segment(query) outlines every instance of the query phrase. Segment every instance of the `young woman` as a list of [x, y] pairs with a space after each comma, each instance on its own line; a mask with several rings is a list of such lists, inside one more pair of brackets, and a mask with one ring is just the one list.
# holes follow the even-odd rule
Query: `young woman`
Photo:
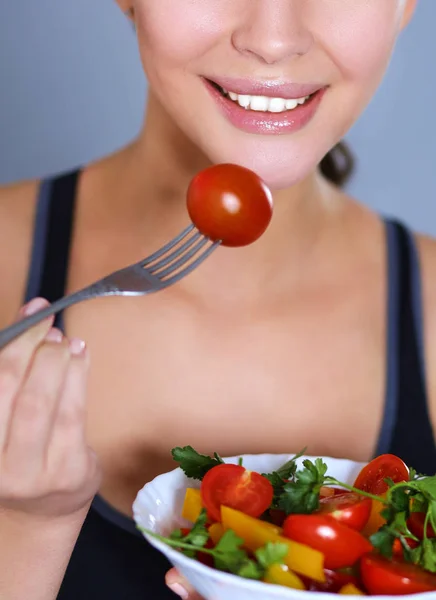
[[[181, 284], [148, 298], [98, 300], [73, 307], [55, 324], [44, 322], [0, 352], [0, 596], [9, 600], [168, 599], [175, 596], [163, 583], [168, 564], [136, 533], [131, 517], [131, 504], [139, 488], [156, 475], [171, 468], [170, 447], [190, 443], [203, 452], [218, 451], [223, 455], [250, 452], [293, 452], [307, 445], [311, 453], [369, 460], [375, 453], [394, 452], [421, 471], [435, 471], [436, 459], [433, 431], [436, 415], [436, 243], [413, 235], [399, 223], [383, 220], [339, 190], [344, 155], [336, 146], [373, 96], [387, 66], [397, 37], [412, 15], [416, 0], [118, 0], [120, 7], [135, 23], [141, 57], [150, 86], [145, 124], [135, 143], [112, 156], [51, 181], [22, 183], [0, 193], [0, 326], [9, 325], [22, 302], [38, 296], [17, 317], [84, 285], [149, 254], [186, 225], [185, 193], [192, 175], [212, 163], [235, 163], [254, 169], [273, 189], [275, 210], [271, 226], [257, 243], [242, 249], [221, 248]], [[174, 590], [187, 596], [176, 573], [167, 577]]]

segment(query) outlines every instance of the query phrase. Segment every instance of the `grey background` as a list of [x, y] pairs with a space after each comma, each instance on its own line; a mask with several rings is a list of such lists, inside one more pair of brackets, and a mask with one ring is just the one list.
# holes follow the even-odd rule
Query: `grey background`
[[[146, 86], [137, 55], [134, 33], [112, 0], [0, 0], [0, 183], [52, 174], [82, 164], [117, 149], [134, 137], [142, 122], [145, 103]], [[419, 230], [436, 234], [436, 178], [435, 174], [436, 140], [436, 76], [434, 65], [436, 46], [434, 27], [436, 20], [436, 0], [420, 0], [416, 18], [401, 38], [387, 77], [372, 104], [348, 136], [358, 160], [358, 170], [349, 188], [353, 194], [379, 211], [399, 216]]]

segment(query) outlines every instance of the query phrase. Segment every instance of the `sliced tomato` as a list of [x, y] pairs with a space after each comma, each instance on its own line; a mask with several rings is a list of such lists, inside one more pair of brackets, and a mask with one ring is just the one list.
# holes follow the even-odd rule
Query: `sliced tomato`
[[356, 530], [360, 531], [364, 528], [368, 521], [372, 510], [372, 500], [355, 493], [348, 493], [344, 494], [339, 494], [332, 497], [328, 497], [320, 500], [320, 507], [316, 514], [327, 514], [343, 524]]
[[340, 488], [334, 487], [322, 486], [320, 490], [320, 498], [324, 498], [331, 497], [336, 495], [340, 495], [350, 493], [349, 491]]
[[[403, 558], [404, 552], [403, 547], [399, 539], [396, 539], [393, 546], [393, 555], [398, 558]], [[406, 542], [410, 549], [413, 549], [415, 548], [420, 544], [414, 540], [410, 539], [406, 539]]]
[[[407, 522], [408, 527], [411, 533], [421, 540], [424, 538], [424, 530], [426, 517], [426, 513], [412, 512]], [[428, 538], [432, 538], [436, 537], [436, 533], [431, 524], [432, 523], [428, 523], [427, 528], [426, 534]]]
[[305, 581], [307, 589], [310, 591], [337, 593], [345, 586], [349, 584], [354, 584], [357, 588], [360, 584], [358, 577], [351, 573], [342, 572], [326, 569], [324, 570], [325, 576], [325, 582], [322, 583], [310, 580]]
[[363, 468], [359, 474], [354, 484], [355, 488], [377, 495], [381, 495], [386, 492], [389, 486], [384, 479], [389, 478], [396, 483], [409, 480], [409, 470], [403, 461], [395, 455], [385, 454], [376, 458]]
[[238, 510], [250, 516], [258, 518], [270, 507], [273, 499], [273, 488], [270, 482], [260, 474], [247, 470], [243, 466], [227, 464], [220, 464], [209, 470], [203, 479], [201, 487], [202, 502], [210, 517], [217, 522], [221, 520], [220, 506], [225, 506]]
[[371, 543], [358, 532], [327, 515], [314, 514], [310, 515], [299, 515], [295, 514], [288, 517], [284, 523], [283, 530], [283, 536], [306, 545], [321, 552], [325, 558], [325, 568], [333, 570], [354, 565], [363, 555], [373, 550]]
[[436, 575], [427, 572], [415, 565], [398, 560], [388, 560], [380, 556], [374, 555], [366, 555], [361, 560], [361, 576], [365, 587], [370, 594], [377, 595], [402, 595], [420, 593], [436, 590]]

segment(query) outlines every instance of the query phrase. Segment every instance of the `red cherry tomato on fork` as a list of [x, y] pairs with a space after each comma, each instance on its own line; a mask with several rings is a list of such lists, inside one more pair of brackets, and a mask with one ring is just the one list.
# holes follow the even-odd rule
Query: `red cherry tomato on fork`
[[209, 470], [203, 479], [201, 487], [202, 502], [207, 511], [209, 516], [217, 522], [221, 521], [221, 513], [220, 509], [222, 505], [241, 511], [248, 515], [256, 518], [262, 515], [271, 505], [273, 498], [273, 487], [267, 479], [258, 473], [249, 471], [242, 466], [229, 464], [220, 464]]
[[406, 563], [398, 560], [389, 560], [377, 555], [367, 555], [362, 558], [361, 563], [361, 575], [363, 583], [368, 592], [373, 595], [399, 595], [413, 594], [427, 592], [436, 590], [436, 575], [425, 571], [419, 567], [410, 563]]
[[368, 522], [371, 513], [372, 505], [372, 500], [355, 493], [345, 493], [321, 499], [319, 508], [317, 514], [329, 515], [341, 523], [358, 531], [362, 530]]
[[251, 244], [261, 236], [268, 226], [272, 217], [272, 195], [265, 183], [253, 172], [243, 167], [230, 164], [221, 164], [207, 168], [196, 175], [191, 181], [187, 194], [187, 206], [190, 217], [195, 226], [207, 237], [214, 241], [221, 241], [223, 245], [236, 247]]
[[385, 454], [374, 459], [362, 469], [355, 481], [354, 487], [363, 491], [377, 495], [383, 495], [388, 489], [388, 485], [385, 481], [386, 478], [390, 478], [396, 483], [409, 480], [409, 470], [403, 461], [397, 456], [389, 454]]
[[363, 555], [373, 550], [371, 543], [358, 532], [329, 516], [316, 514], [307, 515], [291, 514], [286, 520], [283, 526], [283, 536], [306, 545], [321, 552], [325, 558], [325, 568], [333, 570], [354, 565]]

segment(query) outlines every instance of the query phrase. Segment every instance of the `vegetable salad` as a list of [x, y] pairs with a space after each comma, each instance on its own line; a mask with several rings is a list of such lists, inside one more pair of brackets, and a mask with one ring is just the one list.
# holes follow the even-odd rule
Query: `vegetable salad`
[[201, 480], [200, 489], [187, 488], [182, 516], [193, 525], [189, 528], [176, 530], [168, 537], [148, 533], [187, 555], [211, 567], [243, 577], [296, 589], [351, 595], [404, 595], [436, 590], [436, 476], [419, 475], [394, 455], [380, 455], [363, 468], [352, 486], [330, 476], [322, 459], [304, 460], [300, 469], [296, 461], [303, 453], [298, 454], [276, 471], [269, 473], [258, 473], [245, 469], [241, 459], [237, 465], [225, 464], [219, 455], [205, 456], [188, 447], [172, 449], [173, 457], [189, 479]]

